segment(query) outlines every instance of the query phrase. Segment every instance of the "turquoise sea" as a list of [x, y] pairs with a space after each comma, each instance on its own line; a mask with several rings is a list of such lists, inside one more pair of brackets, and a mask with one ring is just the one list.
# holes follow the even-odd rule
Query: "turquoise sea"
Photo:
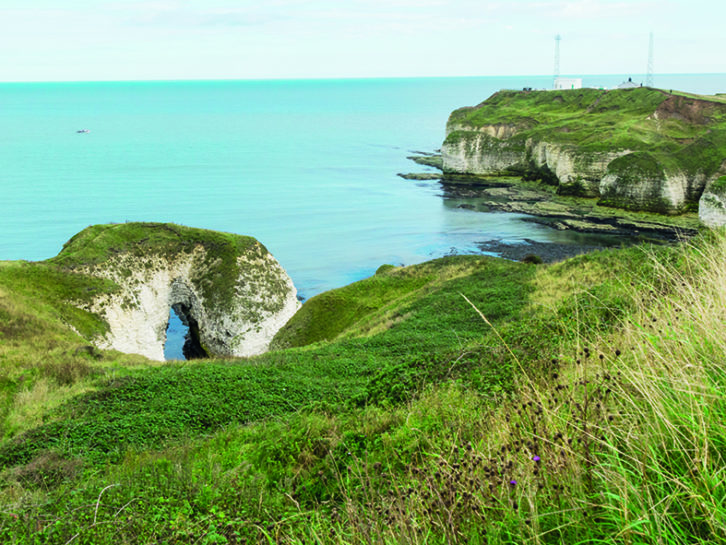
[[[303, 298], [369, 276], [381, 263], [410, 264], [452, 253], [480, 252], [476, 242], [495, 240], [514, 242], [525, 240], [566, 242], [572, 235], [523, 221], [520, 215], [469, 211], [446, 199], [438, 182], [411, 182], [398, 177], [396, 173], [427, 170], [406, 159], [414, 151], [430, 152], [440, 147], [448, 114], [460, 106], [475, 105], [501, 88], [551, 87], [551, 76], [521, 77], [264, 81], [229, 81], [0, 84], [0, 185], [3, 205], [0, 217], [0, 260], [39, 260], [54, 256], [69, 237], [90, 224], [132, 221], [162, 221], [251, 235], [263, 242], [288, 271]], [[656, 76], [656, 86], [701, 93], [726, 92], [726, 74]], [[584, 76], [584, 85], [611, 87], [627, 79], [628, 75]]]

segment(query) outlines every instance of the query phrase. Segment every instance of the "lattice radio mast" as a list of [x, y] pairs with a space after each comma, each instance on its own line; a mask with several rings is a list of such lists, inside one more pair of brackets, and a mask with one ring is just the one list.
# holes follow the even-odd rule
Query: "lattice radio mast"
[[555, 37], [555, 45], [554, 68], [554, 79], [557, 80], [560, 75], [560, 47], [561, 35], [557, 34]]
[[654, 37], [653, 32], [650, 32], [649, 39], [649, 48], [647, 69], [646, 82], [646, 87], [654, 87]]

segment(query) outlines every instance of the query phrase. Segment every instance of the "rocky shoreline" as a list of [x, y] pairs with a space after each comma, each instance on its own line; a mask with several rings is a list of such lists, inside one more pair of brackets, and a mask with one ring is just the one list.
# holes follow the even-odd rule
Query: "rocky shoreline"
[[609, 246], [599, 245], [577, 244], [568, 244], [548, 242], [544, 243], [524, 238], [524, 244], [511, 244], [496, 240], [479, 243], [479, 247], [483, 252], [494, 254], [499, 257], [516, 261], [523, 261], [552, 263], [589, 252], [607, 249]]
[[696, 216], [671, 218], [666, 216], [659, 217], [654, 214], [636, 213], [598, 206], [595, 199], [556, 196], [545, 188], [538, 188], [530, 184], [521, 184], [508, 179], [476, 180], [464, 182], [443, 177], [441, 180], [444, 197], [451, 199], [473, 199], [477, 204], [464, 203], [460, 207], [485, 211], [500, 211], [525, 214], [531, 216], [526, 220], [551, 227], [558, 230], [572, 230], [580, 233], [603, 234], [671, 241], [694, 235], [698, 232], [698, 221]]
[[[428, 167], [426, 172], [399, 174], [405, 180], [440, 181], [443, 196], [450, 206], [484, 212], [499, 211], [524, 214], [529, 216], [523, 220], [551, 227], [557, 230], [568, 230], [585, 234], [610, 235], [620, 238], [625, 245], [645, 240], [660, 242], [672, 242], [695, 235], [698, 231], [700, 223], [695, 212], [673, 217], [644, 212], [634, 212], [597, 205], [597, 199], [557, 195], [554, 188], [540, 182], [529, 182], [513, 177], [487, 177], [445, 174], [440, 167], [440, 154], [417, 152], [408, 158], [420, 165]], [[525, 244], [509, 244], [498, 241], [487, 241], [480, 244], [482, 251], [494, 253], [506, 258], [520, 260], [530, 254], [535, 254], [547, 262], [556, 261], [582, 253], [602, 249], [608, 246], [597, 244], [568, 244], [535, 242], [530, 240]]]

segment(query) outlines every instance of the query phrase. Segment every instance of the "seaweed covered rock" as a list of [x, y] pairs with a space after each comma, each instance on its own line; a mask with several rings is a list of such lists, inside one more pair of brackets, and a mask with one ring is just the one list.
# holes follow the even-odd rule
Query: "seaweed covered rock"
[[555, 186], [559, 194], [598, 197], [601, 205], [667, 214], [676, 214], [695, 208], [705, 188], [726, 171], [726, 103], [709, 97], [683, 96], [649, 88], [618, 90], [583, 89], [560, 91], [501, 91], [475, 107], [456, 110], [449, 118], [442, 154], [445, 173], [481, 176], [521, 176], [526, 179], [538, 179]]
[[98, 294], [80, 305], [109, 323], [107, 334], [93, 341], [98, 347], [139, 354], [162, 361], [170, 308], [174, 308], [189, 328], [189, 338], [196, 346], [195, 355], [224, 356], [251, 356], [266, 351], [273, 336], [299, 308], [294, 285], [282, 267], [261, 243], [250, 237], [160, 223], [128, 223], [91, 226], [73, 237], [51, 262], [63, 270], [102, 278], [112, 282], [115, 288]]

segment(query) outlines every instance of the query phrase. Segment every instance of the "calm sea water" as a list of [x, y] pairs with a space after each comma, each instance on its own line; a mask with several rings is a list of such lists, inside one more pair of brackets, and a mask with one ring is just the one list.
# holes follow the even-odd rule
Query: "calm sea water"
[[[285, 267], [304, 298], [370, 275], [381, 263], [412, 264], [453, 252], [478, 252], [477, 242], [495, 239], [514, 242], [527, 238], [539, 241], [563, 240], [570, 236], [522, 220], [522, 215], [474, 212], [448, 205], [438, 184], [404, 181], [396, 173], [427, 170], [405, 159], [413, 151], [432, 151], [440, 147], [448, 114], [457, 107], [477, 104], [501, 88], [550, 87], [551, 77], [488, 77], [480, 78], [271, 81], [0, 84], [0, 184], [2, 199], [0, 218], [0, 259], [44, 259], [55, 255], [69, 237], [90, 224], [131, 221], [164, 221], [249, 235], [259, 238]], [[703, 93], [726, 91], [726, 75], [656, 76], [657, 86]], [[627, 76], [585, 76], [585, 85], [614, 86]]]

